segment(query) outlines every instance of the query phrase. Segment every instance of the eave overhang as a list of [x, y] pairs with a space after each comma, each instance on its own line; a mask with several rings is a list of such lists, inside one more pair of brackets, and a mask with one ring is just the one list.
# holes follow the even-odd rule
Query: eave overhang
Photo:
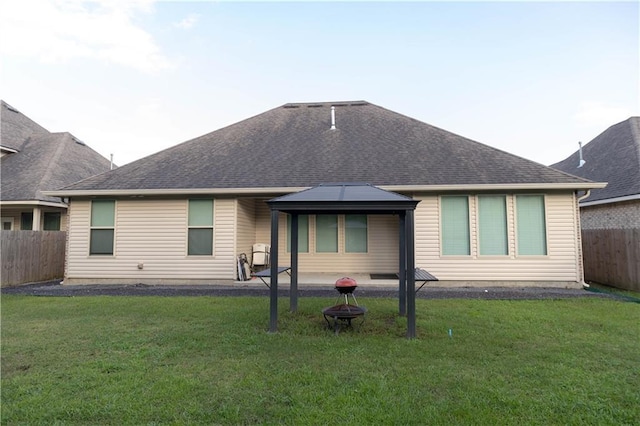
[[34, 206], [53, 207], [68, 208], [68, 205], [62, 202], [41, 201], [35, 200], [25, 200], [21, 201], [0, 201], [0, 206]]
[[[312, 187], [266, 187], [244, 188], [185, 188], [163, 189], [113, 189], [91, 190], [66, 190], [42, 191], [43, 195], [61, 197], [98, 197], [115, 196], [130, 197], [192, 195], [261, 195], [266, 196], [276, 194], [285, 194], [297, 192], [311, 188]], [[582, 190], [604, 188], [608, 183], [596, 182], [586, 182], [582, 183], [537, 183], [515, 184], [475, 184], [453, 185], [375, 185], [379, 188], [392, 192], [419, 193], [433, 192], [435, 193], [452, 192], [514, 191], [533, 190]]]

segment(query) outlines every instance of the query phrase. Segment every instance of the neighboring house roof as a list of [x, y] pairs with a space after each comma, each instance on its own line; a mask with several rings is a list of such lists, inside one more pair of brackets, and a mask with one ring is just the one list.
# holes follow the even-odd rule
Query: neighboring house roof
[[73, 183], [98, 173], [109, 171], [110, 161], [100, 155], [68, 133], [51, 133], [2, 101], [1, 129], [2, 145], [14, 148], [16, 152], [2, 156], [1, 162], [1, 198], [2, 202], [37, 201], [60, 202], [59, 197], [45, 196], [42, 191], [53, 190]]
[[627, 199], [640, 198], [640, 117], [632, 117], [610, 127], [587, 144], [582, 149], [582, 157], [585, 162], [583, 166], [579, 168], [580, 152], [577, 151], [566, 159], [551, 166], [556, 169], [587, 179], [609, 183], [605, 188], [592, 190], [590, 196], [581, 202], [582, 204], [599, 203], [621, 201]]
[[[542, 184], [589, 185], [593, 183], [482, 144], [364, 101], [287, 104], [131, 163], [111, 172], [90, 178], [65, 188], [59, 192], [79, 195], [97, 191], [125, 192], [134, 190], [195, 192], [199, 189], [306, 188], [329, 182], [366, 182], [376, 186], [393, 187], [488, 185], [538, 185]], [[335, 106], [335, 130], [331, 129], [331, 106]]]
[[0, 144], [3, 148], [7, 148], [13, 151], [20, 151], [25, 143], [32, 134], [49, 134], [47, 130], [21, 113], [17, 109], [0, 100]]

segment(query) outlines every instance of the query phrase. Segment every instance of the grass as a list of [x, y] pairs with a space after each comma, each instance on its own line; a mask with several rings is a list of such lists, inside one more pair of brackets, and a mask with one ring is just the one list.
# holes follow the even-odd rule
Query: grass
[[640, 416], [640, 305], [596, 298], [535, 301], [417, 300], [418, 339], [405, 340], [406, 320], [398, 317], [396, 299], [366, 299], [367, 319], [360, 327], [335, 335], [328, 329], [319, 311], [334, 301], [317, 298], [300, 298], [298, 313], [287, 313], [287, 299], [282, 299], [278, 334], [267, 334], [269, 298], [153, 297], [98, 297], [50, 298], [2, 296], [2, 424], [133, 424], [137, 425], [222, 424], [432, 424], [437, 425], [584, 424], [613, 425], [636, 424]]

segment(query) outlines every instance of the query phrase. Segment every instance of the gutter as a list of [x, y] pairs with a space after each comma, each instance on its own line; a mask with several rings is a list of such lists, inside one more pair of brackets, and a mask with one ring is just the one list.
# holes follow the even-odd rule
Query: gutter
[[55, 207], [68, 208], [68, 204], [61, 202], [58, 203], [54, 202], [40, 201], [27, 200], [23, 201], [0, 201], [0, 205], [5, 206], [14, 206], [31, 205], [38, 206]]
[[[585, 202], [580, 204], [581, 207], [585, 207], [597, 205], [608, 204], [627, 201], [640, 200], [640, 194], [631, 195], [627, 196], [612, 198], [605, 199]], [[580, 200], [581, 200], [587, 197], [581, 197]]]

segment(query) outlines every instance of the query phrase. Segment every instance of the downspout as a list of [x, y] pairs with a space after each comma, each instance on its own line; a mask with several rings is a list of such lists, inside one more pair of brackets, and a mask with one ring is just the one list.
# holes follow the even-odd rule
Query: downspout
[[577, 203], [576, 207], [577, 211], [577, 231], [578, 229], [577, 236], [578, 260], [579, 276], [579, 281], [585, 289], [590, 287], [589, 286], [584, 279], [584, 262], [583, 258], [582, 235], [581, 221], [580, 206], [580, 202], [590, 196], [591, 189], [588, 189], [584, 195], [577, 198]]

